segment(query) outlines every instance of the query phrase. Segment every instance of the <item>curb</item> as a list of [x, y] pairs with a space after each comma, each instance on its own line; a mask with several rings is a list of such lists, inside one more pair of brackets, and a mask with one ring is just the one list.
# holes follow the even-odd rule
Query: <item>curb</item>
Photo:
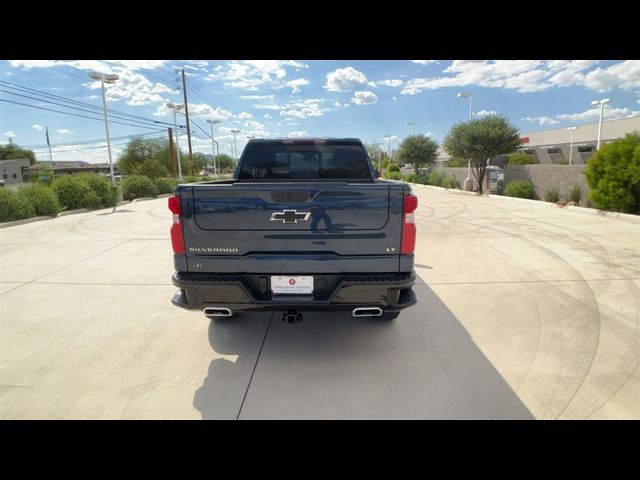
[[56, 217], [42, 216], [34, 217], [18, 220], [8, 222], [0, 223], [0, 229], [15, 226], [32, 223], [55, 218]]
[[74, 209], [76, 210], [71, 210], [60, 212], [58, 215], [58, 217], [62, 217], [68, 215], [83, 213], [87, 213], [91, 211], [88, 209]]

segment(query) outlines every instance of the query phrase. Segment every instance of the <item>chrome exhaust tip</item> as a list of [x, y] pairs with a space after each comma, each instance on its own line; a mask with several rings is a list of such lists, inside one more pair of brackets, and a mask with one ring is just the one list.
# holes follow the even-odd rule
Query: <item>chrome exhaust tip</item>
[[382, 316], [382, 312], [381, 308], [375, 307], [363, 307], [359, 308], [355, 308], [352, 312], [352, 317], [378, 316]]
[[208, 317], [230, 317], [234, 314], [229, 308], [219, 307], [206, 307], [202, 309], [204, 315]]

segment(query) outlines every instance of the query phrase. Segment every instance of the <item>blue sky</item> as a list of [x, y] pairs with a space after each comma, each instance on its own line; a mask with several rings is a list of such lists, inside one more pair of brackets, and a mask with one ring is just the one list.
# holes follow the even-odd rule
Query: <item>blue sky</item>
[[[87, 119], [0, 101], [0, 132], [3, 144], [10, 136], [17, 144], [33, 147], [39, 159], [48, 160], [44, 127], [48, 127], [55, 160], [107, 161], [104, 125], [100, 109], [74, 104], [90, 112], [67, 109], [67, 100], [48, 98], [63, 105], [42, 102], [41, 92], [56, 95], [98, 107], [102, 106], [100, 84], [87, 77], [90, 70], [118, 74], [120, 78], [116, 84], [107, 86], [107, 108], [139, 117], [133, 123], [145, 118], [145, 128], [109, 122], [115, 161], [130, 135], [143, 134], [149, 137], [166, 135], [166, 125], [152, 122], [173, 122], [172, 111], [165, 106], [167, 102], [182, 103], [182, 92], [176, 90], [177, 70], [183, 68], [187, 73], [190, 115], [205, 131], [211, 132], [207, 119], [221, 121], [214, 127], [214, 138], [219, 141], [221, 152], [231, 153], [232, 129], [238, 129], [237, 146], [240, 152], [249, 136], [324, 136], [355, 137], [387, 145], [384, 135], [392, 135], [392, 148], [413, 129], [404, 122], [415, 122], [416, 133], [430, 134], [440, 143], [452, 124], [469, 119], [468, 98], [456, 98], [460, 91], [472, 93], [474, 115], [505, 114], [523, 133], [595, 122], [598, 118], [598, 109], [590, 104], [593, 99], [611, 98], [605, 110], [605, 120], [640, 115], [640, 61], [542, 61], [534, 60], [466, 61], [462, 60], [322, 61], [195, 61], [59, 61], [0, 61], [0, 99], [89, 116], [96, 119]], [[194, 150], [211, 154], [211, 141], [195, 126], [191, 128], [200, 137], [193, 140]], [[186, 151], [186, 136], [180, 136], [180, 146]], [[36, 98], [19, 97], [16, 93]]]

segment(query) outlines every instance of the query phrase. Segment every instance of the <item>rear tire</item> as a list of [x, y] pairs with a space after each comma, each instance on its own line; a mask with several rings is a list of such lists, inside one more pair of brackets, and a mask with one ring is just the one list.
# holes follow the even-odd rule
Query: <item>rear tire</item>
[[398, 312], [383, 312], [381, 316], [379, 318], [382, 320], [386, 321], [390, 321], [395, 319], [399, 316], [401, 312], [397, 311]]

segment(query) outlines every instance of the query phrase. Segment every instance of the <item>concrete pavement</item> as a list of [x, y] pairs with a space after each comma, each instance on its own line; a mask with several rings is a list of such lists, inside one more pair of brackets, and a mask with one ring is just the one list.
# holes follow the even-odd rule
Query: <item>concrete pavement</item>
[[599, 217], [415, 186], [419, 199], [416, 291], [419, 303], [391, 323], [334, 313], [306, 313], [304, 323], [282, 324], [279, 313], [246, 315], [210, 322], [198, 312], [186, 312], [170, 305], [172, 258], [168, 234], [171, 218], [164, 199], [131, 203], [117, 208], [69, 216], [0, 230], [0, 417], [12, 418], [640, 418], [640, 226], [623, 220]]

